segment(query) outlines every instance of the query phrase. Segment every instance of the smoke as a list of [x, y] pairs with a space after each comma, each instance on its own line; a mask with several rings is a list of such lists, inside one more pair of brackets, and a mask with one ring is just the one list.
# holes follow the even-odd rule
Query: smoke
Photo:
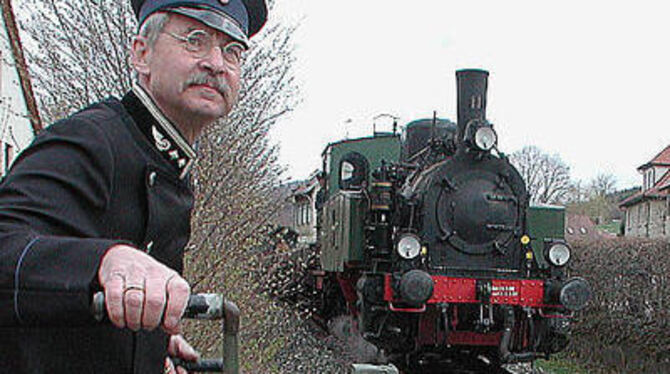
[[386, 364], [388, 361], [384, 354], [376, 347], [371, 343], [362, 338], [352, 317], [343, 315], [333, 318], [329, 323], [329, 329], [331, 334], [336, 337], [345, 344], [354, 357], [356, 362]]

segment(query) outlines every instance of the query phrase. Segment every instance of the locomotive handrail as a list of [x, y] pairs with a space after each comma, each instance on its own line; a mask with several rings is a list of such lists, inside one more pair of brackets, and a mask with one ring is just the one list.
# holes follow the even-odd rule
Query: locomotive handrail
[[[194, 362], [185, 361], [177, 358], [171, 358], [174, 364], [183, 367], [190, 372], [218, 372], [226, 374], [238, 374], [239, 370], [238, 351], [238, 336], [240, 320], [240, 310], [233, 302], [225, 299], [222, 294], [203, 293], [190, 295], [187, 306], [182, 318], [202, 320], [222, 320], [223, 340], [223, 357], [219, 359], [200, 359]], [[91, 309], [94, 318], [98, 321], [102, 321], [105, 317], [105, 299], [103, 291], [94, 294]]]
[[424, 302], [421, 307], [417, 308], [403, 308], [394, 306], [392, 302], [388, 302], [389, 310], [396, 312], [417, 313], [422, 313], [426, 311], [426, 305]]

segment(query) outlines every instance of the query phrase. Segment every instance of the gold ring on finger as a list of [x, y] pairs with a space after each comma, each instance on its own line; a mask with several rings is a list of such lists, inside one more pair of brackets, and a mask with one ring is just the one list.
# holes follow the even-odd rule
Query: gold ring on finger
[[124, 288], [124, 292], [126, 292], [132, 290], [138, 290], [143, 292], [144, 290], [144, 286], [140, 285], [128, 285]]

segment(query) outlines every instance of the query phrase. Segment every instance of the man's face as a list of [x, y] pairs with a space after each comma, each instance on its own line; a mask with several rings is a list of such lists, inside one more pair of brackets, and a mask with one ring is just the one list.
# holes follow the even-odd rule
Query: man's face
[[215, 37], [215, 45], [224, 45], [231, 41], [230, 37], [188, 17], [172, 14], [153, 47], [147, 48], [145, 72], [138, 70], [146, 78], [145, 87], [168, 117], [176, 121], [208, 123], [228, 114], [237, 101], [240, 82], [240, 64], [224, 60], [222, 52], [219, 48], [214, 48], [203, 57], [199, 57], [185, 48], [184, 42], [173, 36], [184, 37], [195, 30], [202, 30]]

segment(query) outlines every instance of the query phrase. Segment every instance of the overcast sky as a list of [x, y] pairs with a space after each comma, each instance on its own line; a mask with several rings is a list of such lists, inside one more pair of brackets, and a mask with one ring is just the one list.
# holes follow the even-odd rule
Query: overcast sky
[[654, 156], [670, 143], [667, 109], [669, 105], [670, 29], [668, 6], [662, 1], [572, 1], [466, 1], [422, 0], [404, 1], [382, 0], [277, 0], [278, 6], [272, 17], [285, 22], [301, 22], [295, 37], [297, 57], [297, 73], [302, 89], [303, 102], [277, 125], [273, 137], [281, 146], [281, 161], [288, 166], [288, 174], [295, 179], [303, 179], [320, 164], [320, 153], [329, 141], [372, 134], [372, 117], [383, 112], [399, 116], [401, 125], [417, 118], [430, 117], [435, 109], [440, 117], [456, 120], [455, 70], [465, 68], [480, 68], [490, 71], [487, 116], [499, 133], [499, 149], [510, 154], [526, 145], [536, 145], [546, 152], [559, 155], [570, 167], [573, 178], [587, 181], [599, 173], [615, 174], [620, 188], [642, 183], [636, 168]]

